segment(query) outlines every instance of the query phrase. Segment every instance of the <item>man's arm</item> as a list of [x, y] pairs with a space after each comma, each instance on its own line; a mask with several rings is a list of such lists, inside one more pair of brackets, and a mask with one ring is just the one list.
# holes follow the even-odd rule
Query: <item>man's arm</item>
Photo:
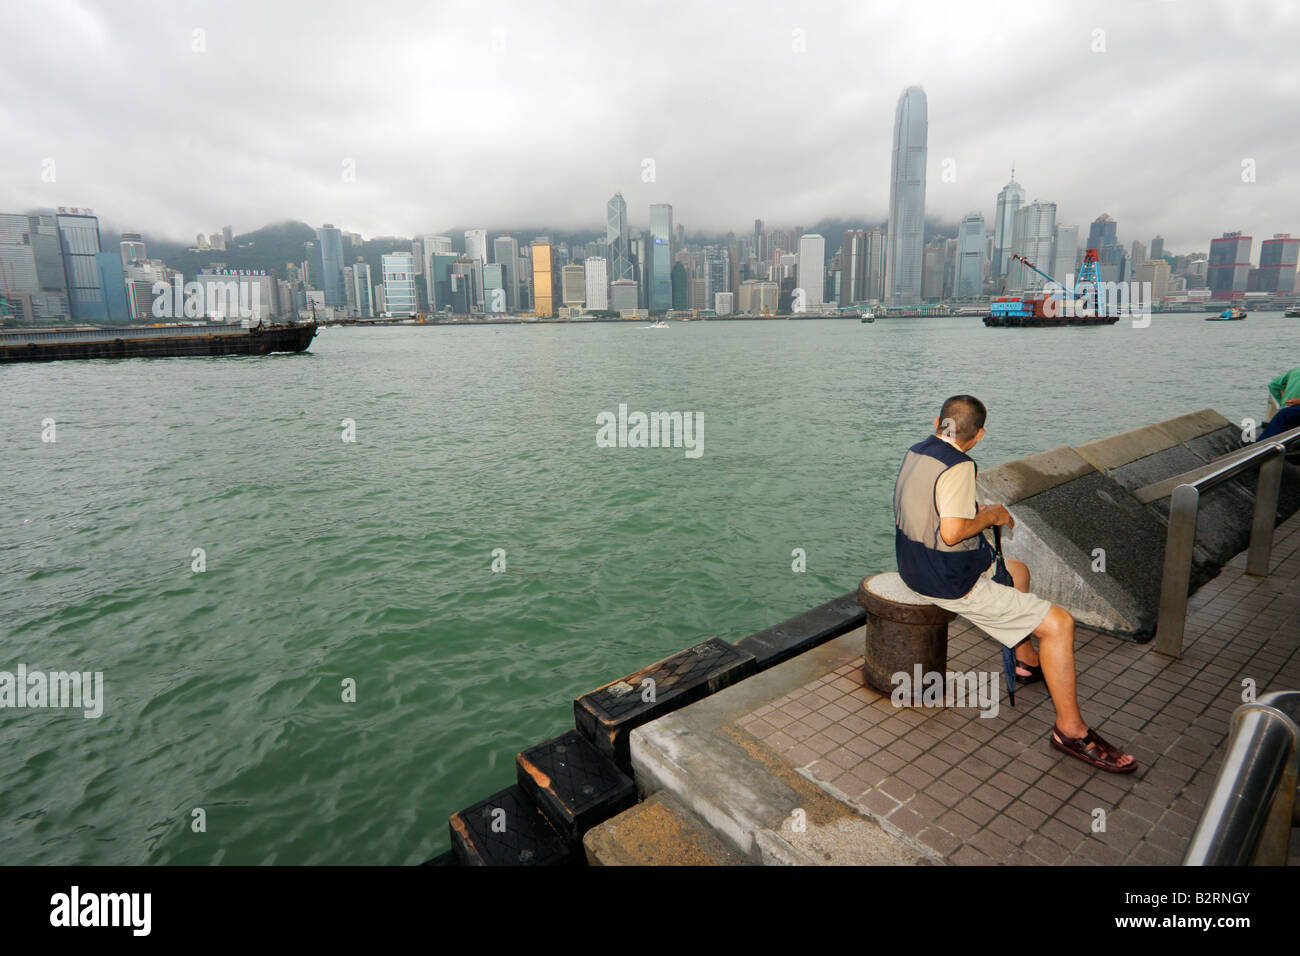
[[1014, 520], [1004, 506], [1000, 504], [980, 506], [976, 518], [940, 517], [940, 536], [947, 545], [951, 547], [962, 541], [972, 537], [989, 527], [996, 525], [1014, 527]]

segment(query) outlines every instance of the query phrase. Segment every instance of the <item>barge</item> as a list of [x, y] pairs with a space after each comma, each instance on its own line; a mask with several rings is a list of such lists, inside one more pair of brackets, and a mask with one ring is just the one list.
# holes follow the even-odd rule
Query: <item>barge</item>
[[85, 327], [0, 331], [0, 363], [81, 359], [235, 355], [263, 355], [275, 352], [300, 352], [307, 349], [318, 331], [317, 322], [311, 321], [275, 325], [261, 324], [250, 327], [229, 324], [198, 326], [182, 325], [103, 327]]

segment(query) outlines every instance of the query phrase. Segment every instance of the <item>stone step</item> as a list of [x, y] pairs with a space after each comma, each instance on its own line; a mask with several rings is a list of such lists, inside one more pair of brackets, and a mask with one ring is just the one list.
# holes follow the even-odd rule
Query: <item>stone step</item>
[[699, 818], [670, 793], [662, 791], [588, 831], [583, 840], [589, 865], [618, 866], [723, 866], [746, 865], [748, 861], [724, 842]]

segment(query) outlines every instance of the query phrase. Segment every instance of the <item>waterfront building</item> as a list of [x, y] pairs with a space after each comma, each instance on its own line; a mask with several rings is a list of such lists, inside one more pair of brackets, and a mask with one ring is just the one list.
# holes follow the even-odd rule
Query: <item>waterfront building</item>
[[381, 316], [387, 313], [387, 304], [384, 287], [382, 281], [374, 286], [375, 315]]
[[685, 310], [690, 308], [690, 281], [686, 265], [681, 261], [676, 261], [671, 273], [673, 304], [674, 310]]
[[1297, 287], [1297, 266], [1300, 259], [1300, 238], [1294, 238], [1288, 233], [1279, 233], [1261, 243], [1259, 291], [1283, 294], [1293, 294]]
[[798, 310], [817, 314], [824, 310], [825, 240], [820, 234], [806, 234], [800, 237], [797, 264], [797, 288], [802, 291], [802, 306]]
[[621, 314], [638, 311], [638, 292], [637, 283], [631, 279], [618, 279], [610, 283], [611, 298], [610, 307], [613, 311], [617, 311]]
[[767, 280], [751, 280], [740, 283], [739, 303], [738, 307], [740, 314], [749, 315], [772, 314], [776, 312], [779, 292], [778, 283]]
[[372, 288], [371, 266], [361, 258], [352, 266], [354, 307], [358, 316], [363, 317], [370, 317], [375, 315]]
[[76, 322], [98, 323], [108, 321], [108, 311], [97, 257], [101, 250], [98, 218], [88, 209], [58, 207], [55, 216], [71, 317]]
[[604, 311], [609, 309], [609, 284], [607, 266], [607, 259], [593, 256], [584, 260], [585, 298], [587, 309], [594, 311]]
[[534, 241], [531, 246], [534, 312], [538, 317], [553, 317], [560, 304], [558, 300], [559, 291], [559, 268], [555, 256], [556, 251], [549, 241]]
[[506, 312], [508, 299], [505, 281], [505, 269], [501, 263], [493, 263], [482, 267], [484, 290], [484, 298], [483, 311], [492, 314], [502, 314]]
[[1055, 233], [1051, 266], [1048, 270], [1058, 283], [1064, 285], [1071, 274], [1078, 276], [1078, 237], [1079, 229], [1077, 225], [1065, 225], [1057, 224]]
[[717, 315], [729, 315], [733, 313], [734, 294], [730, 292], [719, 292], [714, 294], [714, 310]]
[[124, 268], [136, 261], [142, 261], [147, 259], [146, 245], [141, 235], [136, 233], [123, 233], [120, 242], [121, 261]]
[[316, 282], [325, 295], [326, 306], [341, 308], [346, 307], [346, 295], [343, 274], [344, 265], [341, 230], [330, 224], [326, 224], [316, 230], [317, 240], [317, 265], [320, 270]]
[[561, 298], [563, 306], [567, 308], [576, 307], [580, 309], [584, 306], [586, 299], [586, 292], [585, 271], [583, 266], [578, 264], [569, 264], [562, 267], [561, 272]]
[[1238, 232], [1225, 232], [1221, 238], [1211, 239], [1206, 275], [1206, 282], [1211, 298], [1218, 299], [1232, 298], [1242, 295], [1247, 291], [1253, 238]]
[[620, 192], [616, 194], [607, 201], [606, 212], [606, 245], [608, 249], [610, 282], [626, 279], [632, 280], [636, 278], [632, 262], [631, 235], [627, 212], [627, 205]]
[[691, 296], [690, 297], [690, 308], [697, 311], [702, 311], [708, 308], [707, 285], [706, 281], [701, 278], [693, 278], [690, 283]]
[[[1014, 252], [1025, 258], [1040, 270], [1047, 271], [1053, 259], [1053, 246], [1056, 229], [1056, 203], [1036, 201], [1023, 206], [1017, 211], [1014, 221]], [[1008, 267], [1005, 289], [1013, 291], [1035, 291], [1041, 289], [1046, 280], [1021, 262], [1014, 259]]]
[[1151, 283], [1151, 304], [1159, 304], [1170, 292], [1170, 269], [1168, 263], [1163, 259], [1147, 259], [1137, 266], [1135, 274], [1135, 280], [1140, 283]]
[[520, 268], [518, 244], [514, 237], [506, 235], [496, 237], [493, 241], [493, 251], [494, 261], [502, 266], [504, 286], [506, 291], [507, 311], [513, 313], [520, 311], [519, 286]]
[[103, 294], [105, 322], [125, 325], [131, 318], [129, 311], [123, 269], [119, 252], [100, 252], [95, 256], [99, 277], [99, 284]]
[[921, 299], [926, 302], [938, 302], [943, 296], [943, 288], [946, 241], [940, 238], [933, 241], [923, 248], [923, 267]]
[[1015, 181], [1013, 166], [1010, 180], [998, 194], [997, 199], [993, 235], [993, 248], [991, 258], [990, 276], [997, 282], [1006, 277], [1014, 248], [1014, 225], [1015, 217], [1024, 204], [1026, 196], [1023, 187]]
[[863, 301], [866, 297], [867, 235], [866, 230], [846, 230], [843, 235], [840, 253], [840, 270], [841, 276], [837, 299], [838, 304], [842, 307]]
[[922, 87], [912, 86], [903, 91], [897, 105], [894, 125], [887, 241], [888, 249], [885, 259], [885, 297], [888, 306], [910, 306], [919, 304], [921, 297], [927, 154], [927, 101]]
[[887, 236], [884, 228], [878, 227], [867, 232], [866, 260], [866, 301], [882, 302], [885, 294], [885, 260], [887, 249]]
[[396, 252], [383, 255], [381, 260], [382, 280], [385, 306], [384, 310], [392, 315], [414, 316], [418, 310], [414, 256], [409, 252]]
[[664, 203], [650, 205], [650, 236], [649, 253], [651, 258], [648, 309], [652, 314], [665, 312], [672, 308], [671, 284], [672, 240], [673, 229], [671, 205]]
[[954, 285], [954, 296], [958, 298], [972, 298], [980, 296], [983, 292], [985, 269], [985, 251], [986, 243], [984, 218], [980, 212], [971, 212], [966, 215], [960, 223], [958, 232], [957, 267]]

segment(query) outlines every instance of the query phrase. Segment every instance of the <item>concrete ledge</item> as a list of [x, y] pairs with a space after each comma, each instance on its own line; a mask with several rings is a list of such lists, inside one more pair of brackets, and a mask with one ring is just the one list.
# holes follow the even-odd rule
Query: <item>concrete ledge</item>
[[583, 841], [589, 865], [620, 866], [724, 866], [747, 865], [748, 861], [714, 834], [712, 830], [668, 791], [659, 791], [646, 800], [588, 831]]
[[865, 613], [857, 600], [856, 591], [850, 591], [813, 609], [774, 626], [750, 635], [736, 642], [735, 646], [753, 656], [758, 670], [767, 669], [863, 625]]
[[1096, 469], [1075, 450], [1067, 446], [1060, 447], [980, 471], [978, 475], [979, 488], [990, 500], [1009, 505], [1089, 474]]
[[1199, 437], [1231, 424], [1227, 419], [1209, 408], [1091, 442], [1076, 447], [1077, 453], [1099, 470], [1110, 471], [1136, 460]]

